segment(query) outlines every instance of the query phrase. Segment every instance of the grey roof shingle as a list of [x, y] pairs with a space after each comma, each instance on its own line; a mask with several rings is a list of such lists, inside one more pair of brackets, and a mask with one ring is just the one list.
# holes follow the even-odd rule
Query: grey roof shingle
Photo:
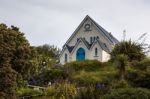
[[120, 43], [119, 42], [112, 34], [108, 32], [96, 22], [90, 17], [87, 15], [87, 17], [91, 20], [92, 20], [93, 23], [97, 26], [100, 31], [102, 31], [103, 34], [114, 44]]
[[109, 53], [110, 53], [110, 50], [105, 43], [104, 43], [99, 40], [97, 40], [97, 41], [103, 50]]
[[74, 47], [75, 46], [72, 46], [66, 45], [67, 50], [68, 48], [69, 53], [71, 53]]
[[[97, 42], [98, 42], [101, 48], [105, 51], [109, 53], [110, 53], [110, 49], [108, 48], [106, 44], [101, 41], [97, 39], [96, 40], [96, 41], [91, 44], [89, 42], [82, 38], [78, 38], [83, 41], [83, 42], [89, 50], [93, 44]], [[74, 48], [78, 42], [80, 42], [79, 40], [75, 45], [75, 46], [72, 46], [66, 45], [67, 50], [68, 48], [69, 53], [71, 53]]]

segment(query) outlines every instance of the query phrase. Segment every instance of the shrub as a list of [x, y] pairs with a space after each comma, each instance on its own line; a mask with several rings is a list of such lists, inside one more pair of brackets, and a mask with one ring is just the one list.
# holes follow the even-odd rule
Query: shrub
[[95, 92], [94, 94], [95, 90], [94, 86], [90, 86], [88, 87], [83, 87], [78, 89], [79, 94], [78, 95], [78, 99], [95, 99]]
[[116, 83], [114, 83], [113, 87], [114, 89], [121, 88], [128, 88], [129, 86], [128, 82], [125, 80], [121, 80]]
[[[101, 69], [101, 67], [103, 67], [103, 63], [100, 62], [96, 60], [87, 60], [83, 61], [79, 61], [67, 63], [64, 65], [64, 68], [65, 74], [69, 80], [75, 79], [74, 78], [74, 77], [71, 76], [77, 76], [75, 78], [81, 78], [79, 76], [81, 75], [82, 76], [90, 78], [88, 76], [84, 75], [86, 73], [87, 75], [89, 71], [90, 72], [94, 72], [97, 71]], [[106, 65], [106, 63], [104, 63], [105, 67]], [[90, 75], [91, 75], [91, 73], [88, 74]], [[93, 74], [95, 75], [96, 74], [92, 73]]]
[[150, 99], [150, 91], [146, 89], [138, 88], [119, 88], [121, 89], [116, 89], [112, 90], [110, 94], [107, 94], [101, 97], [100, 99]]
[[150, 66], [150, 60], [146, 58], [141, 61], [135, 61], [135, 60], [131, 62], [132, 65], [134, 69], [141, 70], [142, 70], [146, 71], [148, 66]]
[[78, 94], [79, 92], [78, 97], [77, 99], [97, 99], [101, 96], [109, 92], [109, 88], [106, 84], [102, 83], [98, 83], [84, 87], [79, 87], [78, 90]]
[[74, 84], [68, 83], [62, 83], [64, 84], [59, 84], [51, 86], [46, 90], [46, 95], [52, 97], [56, 98], [57, 99], [75, 99], [73, 98], [77, 97], [77, 93], [76, 86]]
[[108, 65], [108, 63], [105, 63], [106, 65], [105, 66], [105, 67], [98, 69], [94, 71], [91, 71], [79, 70], [69, 75], [69, 80], [75, 82], [80, 86], [85, 86], [93, 84], [96, 84], [97, 82], [104, 83], [111, 83], [112, 81], [117, 79], [118, 81], [118, 76], [114, 66], [110, 66], [106, 66], [107, 65]]
[[129, 61], [135, 60], [139, 61], [146, 57], [145, 53], [143, 51], [143, 46], [141, 44], [134, 42], [130, 40], [128, 41], [121, 41], [120, 43], [116, 44], [114, 48], [111, 52], [110, 55], [111, 53], [111, 60], [115, 60], [117, 55], [123, 54], [128, 56]]
[[52, 68], [49, 70], [47, 70], [43, 72], [29, 80], [29, 84], [33, 85], [44, 86], [48, 84], [48, 82], [53, 82], [57, 80], [64, 79], [65, 78], [65, 74], [63, 69], [61, 68]]
[[52, 85], [54, 86], [50, 86], [46, 89], [45, 94], [47, 96], [54, 96], [57, 92], [56, 88], [55, 87], [57, 86]]
[[150, 90], [150, 73], [148, 72], [137, 70], [131, 70], [129, 71], [128, 71], [127, 75], [127, 79], [131, 86], [132, 85], [134, 87], [138, 87], [149, 88]]
[[72, 79], [80, 85], [84, 85], [95, 84], [96, 82], [100, 82], [101, 80], [100, 76], [99, 78], [100, 72], [95, 71], [97, 72], [87, 72], [83, 70], [78, 72], [77, 72], [73, 75], [72, 75], [71, 79]]
[[64, 65], [64, 68], [67, 70], [72, 70], [77, 71], [81, 70], [90, 71], [94, 71], [98, 69], [102, 66], [102, 63], [96, 60], [86, 60], [84, 61], [78, 61], [67, 63]]

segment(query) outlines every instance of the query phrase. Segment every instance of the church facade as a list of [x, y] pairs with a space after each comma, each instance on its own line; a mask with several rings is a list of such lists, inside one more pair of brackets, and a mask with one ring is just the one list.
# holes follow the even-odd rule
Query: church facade
[[109, 54], [113, 48], [115, 44], [119, 43], [119, 42], [112, 34], [108, 32], [98, 24], [91, 18], [87, 15], [80, 24], [77, 28], [64, 45], [61, 52], [60, 57], [60, 62], [61, 64], [65, 64], [67, 62], [75, 61], [92, 60], [97, 60], [101, 62], [105, 62], [109, 60], [110, 58], [110, 54]]

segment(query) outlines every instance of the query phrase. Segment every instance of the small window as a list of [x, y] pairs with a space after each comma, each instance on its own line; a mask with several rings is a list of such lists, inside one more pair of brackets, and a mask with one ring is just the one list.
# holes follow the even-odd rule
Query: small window
[[96, 41], [96, 37], [94, 37], [94, 41]]
[[68, 60], [68, 57], [66, 53], [65, 55], [65, 62], [69, 61]]
[[106, 43], [104, 43], [104, 46], [107, 47]]
[[99, 49], [95, 48], [95, 56], [99, 55], [98, 54], [98, 50]]
[[79, 40], [79, 38], [77, 38], [77, 43]]
[[92, 37], [90, 37], [90, 41], [92, 45]]
[[99, 36], [97, 36], [97, 39], [99, 39]]

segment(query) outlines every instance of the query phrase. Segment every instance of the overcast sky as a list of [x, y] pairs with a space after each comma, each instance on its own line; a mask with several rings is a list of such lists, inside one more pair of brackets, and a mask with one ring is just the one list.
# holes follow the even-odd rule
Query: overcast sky
[[13, 25], [19, 27], [21, 31], [25, 33], [26, 38], [29, 40], [30, 44], [35, 46], [45, 44], [55, 45], [61, 48], [66, 41], [74, 31], [87, 14], [88, 15], [95, 20], [95, 21], [109, 32], [110, 32], [120, 41], [123, 37], [123, 31], [125, 28], [126, 32], [126, 38], [128, 39], [130, 38], [134, 40], [138, 39], [139, 36], [143, 33], [148, 33], [147, 38], [147, 42], [150, 43], [150, 0], [0, 0], [0, 23], [4, 23], [8, 25], [8, 26]]

